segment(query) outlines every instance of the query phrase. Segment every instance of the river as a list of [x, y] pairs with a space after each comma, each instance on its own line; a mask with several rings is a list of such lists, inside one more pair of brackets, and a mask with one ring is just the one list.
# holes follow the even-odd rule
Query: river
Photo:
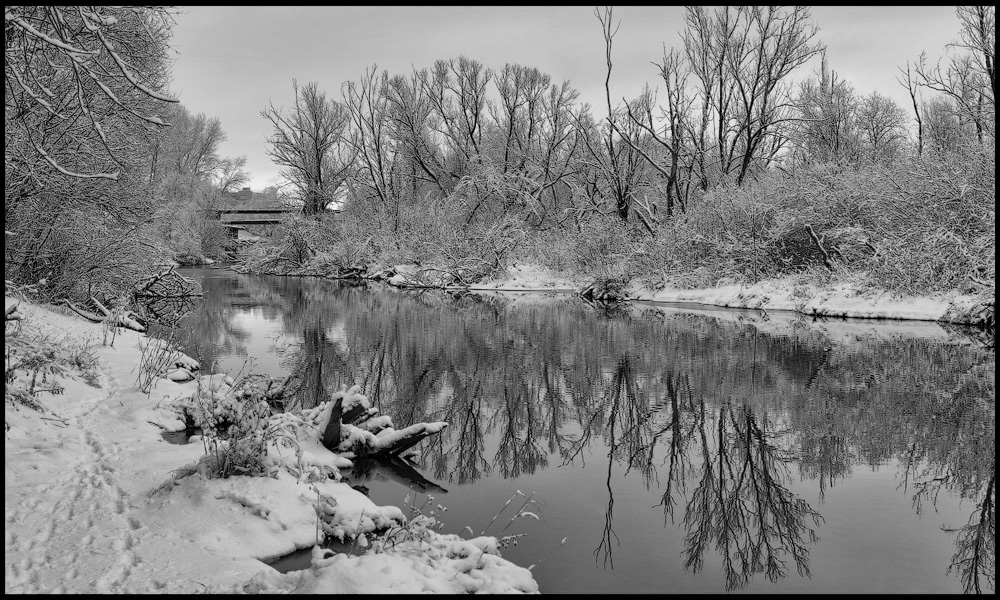
[[440, 291], [404, 292], [379, 286], [353, 286], [321, 279], [239, 275], [222, 269], [182, 269], [204, 287], [204, 301], [182, 322], [178, 342], [210, 372], [296, 373], [303, 383], [299, 403], [315, 402], [318, 386], [333, 391], [356, 384], [398, 428], [422, 421], [448, 421], [444, 434], [424, 440], [415, 473], [379, 464], [349, 475], [378, 505], [420, 506], [443, 522], [442, 532], [511, 536], [502, 556], [531, 570], [543, 593], [697, 593], [726, 592], [821, 593], [994, 592], [995, 572], [995, 357], [971, 336], [930, 323], [874, 322], [644, 304], [602, 310], [570, 295], [536, 294], [450, 295]]

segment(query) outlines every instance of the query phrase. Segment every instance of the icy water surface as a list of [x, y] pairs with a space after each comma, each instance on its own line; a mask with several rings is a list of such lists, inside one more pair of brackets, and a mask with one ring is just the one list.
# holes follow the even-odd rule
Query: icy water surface
[[[203, 284], [205, 302], [183, 322], [185, 347], [206, 369], [298, 375], [304, 407], [315, 401], [319, 386], [332, 391], [357, 383], [397, 428], [421, 421], [448, 421], [445, 433], [423, 442], [419, 464], [374, 464], [352, 474], [352, 484], [365, 486], [375, 503], [435, 511], [447, 532], [513, 536], [502, 555], [532, 571], [543, 593], [680, 593], [685, 592], [872, 593], [995, 592], [995, 356], [964, 332], [932, 324], [829, 320], [821, 322], [795, 315], [635, 305], [610, 311], [596, 309], [571, 296], [507, 295], [453, 297], [440, 292], [419, 293], [349, 286], [320, 279], [244, 276], [217, 269], [184, 270]], [[521, 507], [538, 516], [512, 519]]]

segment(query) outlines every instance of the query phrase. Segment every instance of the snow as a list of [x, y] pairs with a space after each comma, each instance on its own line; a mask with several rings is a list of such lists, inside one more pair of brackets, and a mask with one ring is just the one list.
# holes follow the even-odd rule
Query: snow
[[585, 283], [583, 279], [566, 275], [538, 265], [521, 263], [510, 265], [504, 275], [494, 280], [482, 282], [469, 287], [470, 290], [540, 291], [553, 292], [571, 292], [580, 289]]
[[793, 311], [809, 315], [840, 317], [933, 321], [942, 320], [954, 305], [972, 302], [972, 297], [955, 293], [921, 297], [907, 296], [875, 291], [861, 291], [847, 282], [821, 288], [811, 284], [797, 284], [793, 278], [760, 282], [750, 286], [732, 285], [709, 289], [665, 289], [653, 292], [645, 289], [635, 289], [630, 295], [631, 299], [665, 302], [692, 302], [727, 307]]
[[[863, 291], [848, 281], [821, 287], [794, 277], [764, 281], [751, 285], [725, 285], [713, 288], [693, 289], [680, 289], [665, 285], [660, 289], [652, 289], [648, 286], [633, 284], [626, 291], [627, 300], [663, 303], [689, 303], [734, 308], [756, 308], [768, 311], [791, 311], [814, 316], [931, 321], [951, 321], [954, 315], [962, 315], [962, 309], [970, 307], [976, 300], [976, 296], [953, 293], [919, 297], [899, 295], [878, 291]], [[517, 264], [509, 268], [505, 274], [493, 280], [469, 287], [473, 291], [540, 291], [573, 292], [580, 290], [587, 283], [579, 278], [574, 278], [534, 265]]]
[[537, 587], [528, 569], [513, 570], [497, 555], [496, 538], [482, 537], [465, 540], [453, 534], [436, 535], [437, 543], [431, 544], [417, 538], [397, 543], [392, 553], [357, 556], [312, 550], [314, 568], [281, 576], [272, 571], [254, 577], [247, 589], [268, 593], [321, 593], [334, 594], [353, 593], [360, 589], [373, 593], [473, 593], [485, 591], [492, 593], [516, 593]]
[[[375, 505], [368, 497], [336, 479], [341, 469], [350, 467], [350, 458], [328, 451], [318, 440], [325, 406], [277, 420], [283, 431], [295, 437], [291, 446], [272, 445], [266, 459], [271, 476], [207, 478], [199, 462], [207, 452], [206, 438], [193, 437], [188, 445], [167, 444], [160, 433], [184, 430], [183, 409], [198, 392], [222, 398], [235, 382], [225, 374], [202, 375], [181, 383], [160, 377], [146, 394], [138, 389], [141, 348], [149, 344], [143, 333], [119, 331], [112, 345], [103, 345], [104, 327], [52, 309], [20, 302], [21, 336], [34, 335], [87, 349], [99, 361], [98, 387], [92, 386], [75, 369], [53, 369], [46, 380], [63, 388], [62, 394], [40, 392], [34, 397], [44, 409], [40, 412], [9, 400], [5, 405], [5, 593], [53, 593], [334, 592], [345, 593], [410, 592], [538, 592], [530, 571], [501, 558], [495, 537], [464, 538], [436, 533], [433, 518], [418, 514], [406, 517], [400, 507]], [[315, 550], [312, 568], [283, 575], [261, 562], [316, 545], [319, 530], [370, 548], [363, 556], [327, 555]], [[196, 371], [197, 361], [177, 356], [170, 370]], [[372, 533], [388, 528], [393, 543]]]

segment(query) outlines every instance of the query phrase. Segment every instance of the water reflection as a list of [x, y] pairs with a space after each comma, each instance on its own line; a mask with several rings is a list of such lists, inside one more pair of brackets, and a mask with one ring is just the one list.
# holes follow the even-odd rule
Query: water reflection
[[[209, 365], [214, 357], [246, 351], [247, 337], [235, 316], [248, 307], [278, 321], [286, 343], [276, 345], [282, 370], [298, 376], [297, 405], [309, 408], [330, 392], [356, 383], [398, 427], [429, 420], [447, 420], [449, 428], [424, 443], [422, 465], [437, 484], [418, 475], [425, 486], [467, 485], [489, 477], [518, 478], [566, 465], [583, 466], [596, 455], [606, 460], [606, 505], [604, 525], [593, 553], [600, 567], [614, 569], [616, 488], [622, 475], [637, 474], [662, 512], [664, 528], [682, 530], [682, 562], [687, 571], [700, 573], [708, 560], [721, 561], [726, 591], [746, 588], [757, 575], [774, 583], [791, 574], [810, 578], [810, 551], [816, 547], [830, 490], [858, 471], [899, 464], [900, 492], [911, 495], [914, 511], [923, 514], [935, 507], [941, 492], [967, 500], [968, 522], [942, 524], [954, 538], [955, 552], [947, 571], [956, 575], [968, 593], [995, 589], [995, 400], [994, 354], [971, 345], [905, 337], [844, 341], [807, 324], [773, 331], [763, 322], [732, 322], [638, 305], [603, 314], [570, 297], [541, 304], [506, 298], [372, 291], [321, 280], [221, 275], [202, 279], [206, 305], [186, 324], [200, 336], [187, 344]], [[809, 481], [819, 501], [815, 507], [794, 491]]]

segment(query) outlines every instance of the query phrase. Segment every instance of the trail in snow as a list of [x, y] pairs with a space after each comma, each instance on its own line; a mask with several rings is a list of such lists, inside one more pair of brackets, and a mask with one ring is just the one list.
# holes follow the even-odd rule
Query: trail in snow
[[[52, 483], [33, 486], [26, 497], [5, 514], [5, 527], [9, 533], [14, 523], [17, 530], [37, 532], [22, 539], [13, 533], [5, 534], [5, 554], [21, 556], [20, 560], [8, 563], [5, 575], [5, 592], [21, 593], [121, 593], [137, 591], [128, 585], [132, 573], [141, 563], [134, 549], [141, 541], [141, 522], [133, 513], [131, 498], [118, 483], [115, 466], [120, 450], [100, 438], [78, 418], [70, 418], [57, 446], [75, 450], [78, 458], [68, 464], [57, 461], [39, 465], [37, 469], [53, 471], [40, 474]], [[96, 580], [80, 577], [80, 573], [102, 573]]]

